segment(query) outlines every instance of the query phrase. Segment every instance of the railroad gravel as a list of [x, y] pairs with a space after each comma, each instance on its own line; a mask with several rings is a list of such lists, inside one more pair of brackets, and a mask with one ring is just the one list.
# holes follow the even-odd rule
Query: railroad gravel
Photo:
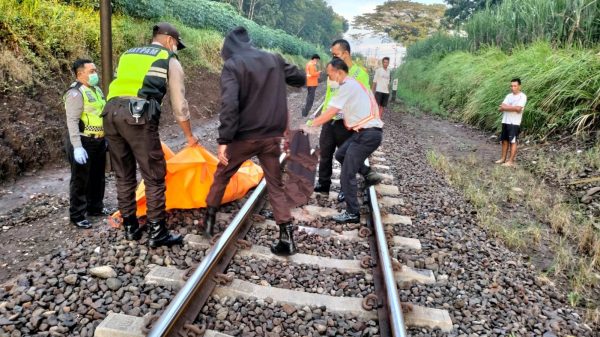
[[327, 312], [326, 307], [307, 306], [303, 307], [295, 307], [287, 304], [281, 305], [274, 303], [271, 299], [241, 298], [236, 299], [225, 297], [212, 296], [202, 310], [195, 323], [199, 325], [205, 325], [206, 328], [219, 331], [233, 336], [256, 337], [261, 336], [272, 337], [287, 336], [291, 337], [310, 336], [345, 336], [350, 337], [379, 336], [378, 321], [367, 321], [354, 318], [350, 315], [340, 315]]
[[[298, 253], [313, 255], [337, 259], [359, 259], [366, 255], [370, 255], [370, 249], [366, 240], [343, 240], [332, 237], [327, 238], [313, 234], [309, 234], [303, 231], [298, 231], [296, 228], [294, 236], [298, 251]], [[276, 241], [279, 236], [279, 231], [274, 229], [266, 228], [260, 228], [252, 227], [248, 233], [249, 240], [254, 244], [270, 247]]]
[[375, 291], [371, 276], [364, 273], [344, 273], [335, 269], [321, 268], [317, 266], [301, 265], [284, 261], [260, 260], [254, 258], [236, 256], [226, 271], [234, 273], [236, 278], [244, 280], [260, 285], [313, 293], [335, 296], [354, 297], [364, 297]]
[[445, 309], [449, 311], [455, 326], [454, 333], [427, 332], [416, 329], [411, 331], [411, 336], [543, 336], [598, 336], [597, 332], [585, 324], [578, 312], [569, 306], [565, 294], [556, 290], [548, 280], [540, 277], [540, 273], [519, 254], [512, 252], [478, 225], [475, 213], [463, 196], [426, 162], [427, 149], [423, 147], [418, 130], [422, 126], [414, 124], [407, 125], [400, 113], [387, 113], [383, 147], [404, 203], [394, 208], [400, 214], [410, 216], [413, 222], [412, 226], [394, 226], [395, 235], [420, 238], [423, 248], [422, 253], [400, 253], [398, 257], [406, 265], [435, 270], [438, 285], [416, 285], [400, 290], [400, 300], [425, 306]]

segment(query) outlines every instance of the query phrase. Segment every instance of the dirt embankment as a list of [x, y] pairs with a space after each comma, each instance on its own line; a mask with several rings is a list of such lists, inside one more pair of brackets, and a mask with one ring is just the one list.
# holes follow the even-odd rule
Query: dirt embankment
[[[53, 81], [45, 86], [0, 93], [0, 182], [11, 180], [27, 172], [33, 172], [49, 165], [63, 166], [67, 164], [64, 153], [63, 141], [66, 131], [65, 116], [62, 95], [72, 80], [65, 74], [59, 79]], [[219, 102], [219, 75], [202, 69], [186, 69], [186, 84], [187, 96], [193, 121], [209, 117], [216, 112]], [[161, 126], [167, 127], [175, 123], [167, 99], [161, 122]]]

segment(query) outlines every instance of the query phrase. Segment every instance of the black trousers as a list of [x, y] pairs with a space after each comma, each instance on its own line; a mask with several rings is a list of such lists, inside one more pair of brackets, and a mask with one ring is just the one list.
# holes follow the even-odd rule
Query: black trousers
[[93, 138], [81, 136], [82, 145], [88, 154], [88, 158], [86, 163], [82, 165], [75, 162], [73, 152], [73, 147], [67, 136], [65, 142], [65, 148], [67, 153], [67, 157], [71, 166], [70, 195], [70, 208], [69, 206], [70, 219], [75, 222], [85, 219], [86, 212], [101, 212], [104, 207], [103, 200], [105, 192], [105, 176], [106, 154], [107, 145], [104, 138]]
[[346, 129], [343, 123], [343, 120], [338, 120], [323, 124], [321, 131], [319, 140], [320, 156], [318, 172], [318, 181], [321, 186], [329, 187], [331, 184], [333, 158], [336, 148], [340, 147], [346, 140], [352, 136], [353, 132]]
[[[321, 186], [329, 187], [331, 184], [333, 158], [336, 149], [342, 146], [355, 132], [347, 129], [344, 125], [343, 120], [338, 120], [333, 122], [329, 122], [323, 125], [321, 131], [319, 141], [320, 154], [318, 176], [318, 181]], [[363, 164], [359, 170], [360, 173], [364, 176], [369, 173], [370, 168]]]
[[308, 116], [313, 105], [317, 86], [310, 86], [308, 87], [307, 88], [307, 92], [306, 103], [304, 108], [302, 112], [302, 116], [304, 117]]
[[335, 155], [337, 160], [342, 164], [341, 177], [341, 189], [345, 196], [346, 205], [348, 213], [358, 214], [360, 210], [360, 206], [357, 195], [357, 179], [355, 175], [365, 169], [364, 161], [378, 148], [382, 141], [382, 129], [374, 128], [362, 130], [353, 134], [338, 150]]

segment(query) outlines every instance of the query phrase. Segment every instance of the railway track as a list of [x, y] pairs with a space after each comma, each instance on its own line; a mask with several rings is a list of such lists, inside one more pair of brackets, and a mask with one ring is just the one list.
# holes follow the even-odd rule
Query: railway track
[[[259, 214], [261, 209], [270, 207], [265, 200], [266, 188], [264, 180], [257, 186], [240, 209], [233, 213], [219, 213], [219, 223], [222, 234], [210, 240], [199, 235], [187, 234], [185, 244], [191, 249], [204, 251], [204, 256], [199, 265], [188, 270], [159, 266], [152, 268], [145, 278], [145, 283], [178, 289], [176, 296], [159, 316], [138, 317], [110, 312], [96, 329], [95, 336], [222, 336], [407, 336], [406, 328], [453, 330], [453, 326], [447, 310], [400, 304], [397, 287], [408, 287], [414, 283], [431, 284], [436, 282], [433, 272], [403, 266], [396, 258], [401, 251], [422, 249], [418, 239], [393, 236], [393, 227], [410, 223], [410, 218], [397, 214], [387, 213], [392, 206], [399, 203], [398, 190], [393, 184], [393, 177], [385, 172], [390, 169], [385, 164], [385, 153], [378, 151], [371, 158], [372, 166], [385, 177], [383, 184], [363, 190], [362, 194], [365, 204], [361, 212], [361, 224], [349, 224], [339, 225], [326, 219], [331, 215], [337, 214], [340, 208], [335, 191], [326, 196], [313, 194], [308, 205], [292, 211], [296, 225], [297, 254], [289, 257], [279, 257], [272, 254], [268, 247], [278, 236], [275, 222]], [[333, 189], [339, 191], [339, 181], [333, 179]], [[339, 166], [333, 173], [339, 176]]]

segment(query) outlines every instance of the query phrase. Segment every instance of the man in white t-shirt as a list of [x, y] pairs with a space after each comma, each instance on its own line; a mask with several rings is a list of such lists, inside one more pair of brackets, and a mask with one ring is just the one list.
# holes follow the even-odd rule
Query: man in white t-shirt
[[389, 86], [391, 75], [389, 68], [388, 70], [389, 62], [389, 57], [384, 57], [382, 60], [382, 68], [378, 68], [375, 73], [373, 80], [372, 89], [374, 93], [377, 103], [379, 107], [380, 118], [383, 114], [384, 110], [387, 105], [389, 98]]
[[517, 139], [520, 132], [520, 126], [522, 119], [524, 108], [527, 101], [527, 97], [521, 90], [521, 81], [518, 77], [511, 80], [511, 93], [507, 95], [498, 110], [503, 113], [502, 124], [502, 130], [500, 139], [502, 143], [502, 151], [501, 158], [495, 162], [498, 164], [502, 164], [502, 166], [514, 166], [517, 149]]
[[357, 195], [357, 173], [365, 174], [365, 181], [366, 185], [378, 184], [382, 177], [364, 165], [364, 161], [378, 148], [382, 140], [382, 129], [383, 123], [379, 117], [379, 109], [371, 90], [350, 76], [348, 76], [349, 67], [339, 58], [334, 58], [327, 66], [328, 78], [340, 84], [336, 95], [332, 98], [326, 111], [312, 122], [305, 130], [309, 132], [316, 131], [314, 127], [320, 126], [328, 122], [340, 111], [344, 110], [343, 121], [346, 129], [353, 131], [351, 136], [336, 151], [335, 156], [342, 166], [340, 181], [341, 189], [345, 196], [346, 210], [331, 218], [338, 223], [360, 223], [360, 206]]

